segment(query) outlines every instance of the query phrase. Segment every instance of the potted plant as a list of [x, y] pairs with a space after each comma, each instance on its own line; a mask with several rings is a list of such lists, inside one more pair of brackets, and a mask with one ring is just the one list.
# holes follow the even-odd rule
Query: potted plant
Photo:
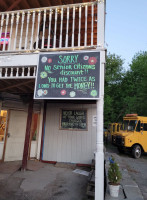
[[108, 182], [110, 194], [112, 197], [118, 197], [120, 184], [120, 179], [121, 181], [122, 176], [121, 172], [120, 172], [118, 163], [115, 161], [114, 157], [110, 157], [112, 158], [109, 158], [110, 163], [109, 165], [108, 174], [109, 184]]

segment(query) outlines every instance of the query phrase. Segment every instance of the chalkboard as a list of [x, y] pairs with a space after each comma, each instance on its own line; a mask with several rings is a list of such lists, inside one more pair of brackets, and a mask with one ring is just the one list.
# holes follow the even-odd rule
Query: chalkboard
[[100, 70], [100, 52], [92, 51], [94, 52], [90, 52], [84, 51], [86, 52], [58, 53], [45, 53], [39, 54], [39, 60], [35, 88], [34, 98], [37, 99], [99, 99], [99, 92]]
[[78, 130], [87, 130], [87, 110], [61, 110], [60, 125], [60, 129], [64, 129], [65, 131], [65, 129]]

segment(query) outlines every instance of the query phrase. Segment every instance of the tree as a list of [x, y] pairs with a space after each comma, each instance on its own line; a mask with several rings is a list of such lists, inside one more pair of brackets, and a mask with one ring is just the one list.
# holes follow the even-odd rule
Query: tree
[[115, 122], [119, 114], [121, 105], [120, 104], [120, 100], [121, 96], [120, 87], [124, 74], [122, 64], [123, 66], [123, 61], [120, 56], [118, 56], [114, 54], [108, 54], [106, 59], [106, 63], [105, 82], [105, 87], [104, 106], [104, 111], [105, 127], [107, 127], [108, 123], [113, 122]]
[[122, 83], [122, 88], [124, 92], [124, 105], [126, 105], [126, 109], [125, 113], [137, 113], [138, 115], [147, 116], [147, 111], [146, 107], [147, 103], [147, 52], [139, 52], [141, 53], [137, 53], [132, 60], [132, 62], [130, 65], [130, 70], [126, 73]]

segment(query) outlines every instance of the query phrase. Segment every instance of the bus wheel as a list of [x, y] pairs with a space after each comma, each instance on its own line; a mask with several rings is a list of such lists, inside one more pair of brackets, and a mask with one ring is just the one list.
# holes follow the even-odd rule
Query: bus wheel
[[138, 158], [140, 158], [141, 154], [141, 147], [138, 145], [134, 145], [132, 151], [132, 153], [133, 157], [137, 159]]

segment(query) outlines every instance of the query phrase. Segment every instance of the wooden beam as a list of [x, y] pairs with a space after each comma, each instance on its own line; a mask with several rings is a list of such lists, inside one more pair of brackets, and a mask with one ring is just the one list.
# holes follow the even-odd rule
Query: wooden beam
[[21, 170], [24, 170], [24, 172], [27, 168], [28, 155], [29, 149], [30, 136], [31, 130], [32, 117], [33, 113], [33, 98], [31, 95], [31, 97], [28, 108], [28, 112], [27, 123], [26, 130], [25, 141], [23, 155], [22, 165]]
[[4, 91], [8, 89], [10, 89], [21, 86], [25, 84], [31, 83], [33, 81], [31, 80], [25, 82], [23, 81], [21, 81], [21, 82], [14, 85], [9, 86], [5, 88], [0, 89], [0, 91]]
[[42, 129], [42, 133], [41, 142], [41, 146], [40, 157], [40, 161], [42, 161], [43, 155], [43, 146], [44, 140], [43, 142], [44, 138], [44, 131], [45, 127], [46, 115], [47, 105], [47, 101], [44, 101], [44, 105], [43, 116]]
[[13, 4], [5, 11], [10, 11], [14, 9], [22, 0], [17, 0], [13, 2]]
[[3, 0], [0, 1], [1, 6], [0, 7], [2, 7], [3, 6], [7, 11], [8, 4], [7, 6], [6, 2]]

